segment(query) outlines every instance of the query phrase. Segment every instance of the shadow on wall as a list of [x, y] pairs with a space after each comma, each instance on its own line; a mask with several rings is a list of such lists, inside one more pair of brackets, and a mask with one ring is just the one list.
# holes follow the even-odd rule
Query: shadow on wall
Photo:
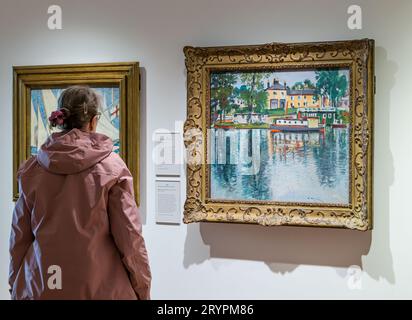
[[[393, 181], [394, 169], [389, 143], [389, 103], [390, 91], [395, 82], [394, 75], [397, 69], [396, 64], [387, 60], [386, 51], [381, 48], [377, 48], [375, 62], [379, 86], [378, 84], [375, 106], [376, 131], [375, 164], [375, 195], [374, 212], [375, 222], [373, 231], [364, 232], [340, 229], [296, 227], [264, 227], [256, 225], [227, 224], [209, 223], [191, 224], [187, 226], [187, 235], [185, 244], [184, 267], [188, 268], [194, 264], [200, 264], [209, 259], [218, 258], [259, 261], [264, 262], [272, 272], [282, 274], [294, 271], [300, 264], [346, 268], [353, 265], [359, 266], [374, 279], [384, 278], [391, 283], [395, 283], [392, 258], [389, 243], [389, 188]], [[347, 273], [336, 270], [340, 276], [345, 277]]]
[[[284, 273], [293, 271], [301, 264], [340, 267], [348, 267], [352, 265], [362, 266], [361, 256], [368, 253], [371, 242], [371, 232], [363, 232], [348, 230], [320, 228], [294, 227], [266, 227], [254, 225], [205, 223], [198, 225], [189, 225], [186, 243], [185, 258], [185, 268], [195, 263], [199, 264], [210, 258], [221, 258], [247, 260], [262, 261], [275, 273]], [[203, 249], [204, 244], [209, 246], [208, 250]]]
[[373, 242], [369, 254], [364, 260], [364, 269], [374, 279], [384, 278], [391, 283], [395, 283], [395, 276], [393, 268], [393, 261], [390, 246], [390, 201], [389, 197], [390, 187], [394, 181], [394, 171], [393, 158], [390, 146], [390, 127], [391, 91], [395, 84], [395, 75], [398, 70], [398, 65], [393, 61], [388, 60], [387, 51], [381, 47], [377, 47], [375, 53], [375, 72], [377, 80], [377, 85], [375, 99], [375, 119], [374, 178], [374, 232]]

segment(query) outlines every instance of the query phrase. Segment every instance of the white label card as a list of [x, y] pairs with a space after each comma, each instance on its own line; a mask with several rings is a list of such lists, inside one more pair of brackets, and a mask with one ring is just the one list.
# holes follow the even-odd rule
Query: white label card
[[180, 189], [180, 181], [174, 181], [156, 180], [156, 223], [162, 223], [181, 224], [181, 212]]

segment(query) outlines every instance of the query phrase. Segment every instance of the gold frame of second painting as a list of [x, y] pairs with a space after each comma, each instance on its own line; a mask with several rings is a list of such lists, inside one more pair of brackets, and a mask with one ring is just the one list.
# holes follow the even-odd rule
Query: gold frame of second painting
[[[289, 225], [344, 228], [365, 231], [373, 228], [372, 186], [374, 77], [374, 41], [369, 39], [357, 40], [313, 43], [295, 43], [291, 44], [273, 43], [263, 45], [224, 47], [185, 47], [187, 75], [187, 118], [184, 131], [187, 150], [187, 196], [184, 209], [184, 222], [226, 222], [258, 224], [267, 226], [280, 225]], [[210, 176], [208, 151], [209, 147], [208, 127], [210, 129], [210, 74], [214, 71], [287, 70], [304, 70], [331, 67], [346, 67], [350, 69], [350, 101], [352, 108], [350, 119], [350, 151], [349, 164], [350, 198], [349, 205], [294, 203], [282, 203], [270, 201], [228, 200], [211, 199], [209, 195]]]
[[31, 110], [31, 89], [65, 87], [77, 84], [95, 86], [114, 86], [119, 87], [120, 95], [120, 154], [129, 168], [134, 178], [134, 188], [137, 205], [139, 203], [139, 181], [140, 177], [139, 166], [139, 114], [140, 74], [138, 62], [128, 62], [126, 63], [108, 63], [40, 66], [23, 66], [13, 67], [13, 170], [13, 201], [17, 200], [19, 196], [18, 184], [16, 175], [19, 167], [30, 156]]

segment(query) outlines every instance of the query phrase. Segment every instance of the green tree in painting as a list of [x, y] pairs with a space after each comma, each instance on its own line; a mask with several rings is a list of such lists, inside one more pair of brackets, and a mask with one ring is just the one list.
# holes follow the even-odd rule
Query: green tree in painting
[[305, 79], [304, 82], [305, 87], [311, 89], [315, 89], [316, 87], [316, 85], [309, 79]]
[[304, 86], [305, 85], [301, 82], [297, 82], [292, 86], [292, 90], [302, 90]]
[[248, 122], [251, 122], [251, 116], [254, 112], [258, 113], [262, 113], [266, 107], [267, 103], [268, 95], [264, 85], [264, 80], [268, 78], [271, 74], [260, 72], [251, 72], [249, 73], [242, 73], [240, 76], [240, 80], [242, 84], [238, 93], [240, 99], [247, 107], [249, 113]]
[[326, 70], [324, 71], [316, 71], [316, 80], [317, 94], [321, 96], [327, 96], [333, 107], [337, 107], [340, 100], [346, 95], [348, 88], [348, 81], [345, 75], [339, 74], [339, 70]]
[[218, 114], [220, 117], [220, 121], [224, 121], [225, 117], [228, 112], [235, 107], [234, 102], [234, 90], [237, 79], [237, 75], [233, 73], [213, 73], [211, 77], [211, 105], [212, 113]]
[[292, 86], [292, 90], [302, 90], [306, 88], [309, 89], [315, 89], [316, 87], [310, 79], [306, 79], [302, 82], [297, 82]]

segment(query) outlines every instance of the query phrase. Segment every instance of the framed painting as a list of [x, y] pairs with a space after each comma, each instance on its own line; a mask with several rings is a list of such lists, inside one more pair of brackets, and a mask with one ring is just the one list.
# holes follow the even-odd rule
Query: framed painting
[[114, 151], [122, 157], [133, 175], [136, 200], [139, 203], [139, 86], [139, 65], [136, 61], [129, 63], [112, 63], [69, 65], [14, 67], [14, 85], [13, 89], [14, 119], [13, 123], [14, 155], [13, 197], [15, 201], [19, 197], [16, 173], [21, 163], [36, 153], [40, 147], [52, 132], [48, 124], [48, 118], [51, 112], [56, 110], [59, 96], [66, 87], [73, 85], [86, 85], [96, 90], [102, 98], [102, 105], [101, 116], [98, 123], [97, 132], [105, 134], [112, 139], [114, 146]]
[[185, 143], [187, 150], [187, 196], [184, 212], [184, 222], [234, 222], [267, 225], [291, 225], [347, 228], [365, 231], [372, 228], [372, 177], [374, 74], [374, 40], [365, 39], [333, 42], [282, 44], [278, 43], [250, 46], [222, 47], [184, 47], [187, 75], [187, 119], [185, 123]]

